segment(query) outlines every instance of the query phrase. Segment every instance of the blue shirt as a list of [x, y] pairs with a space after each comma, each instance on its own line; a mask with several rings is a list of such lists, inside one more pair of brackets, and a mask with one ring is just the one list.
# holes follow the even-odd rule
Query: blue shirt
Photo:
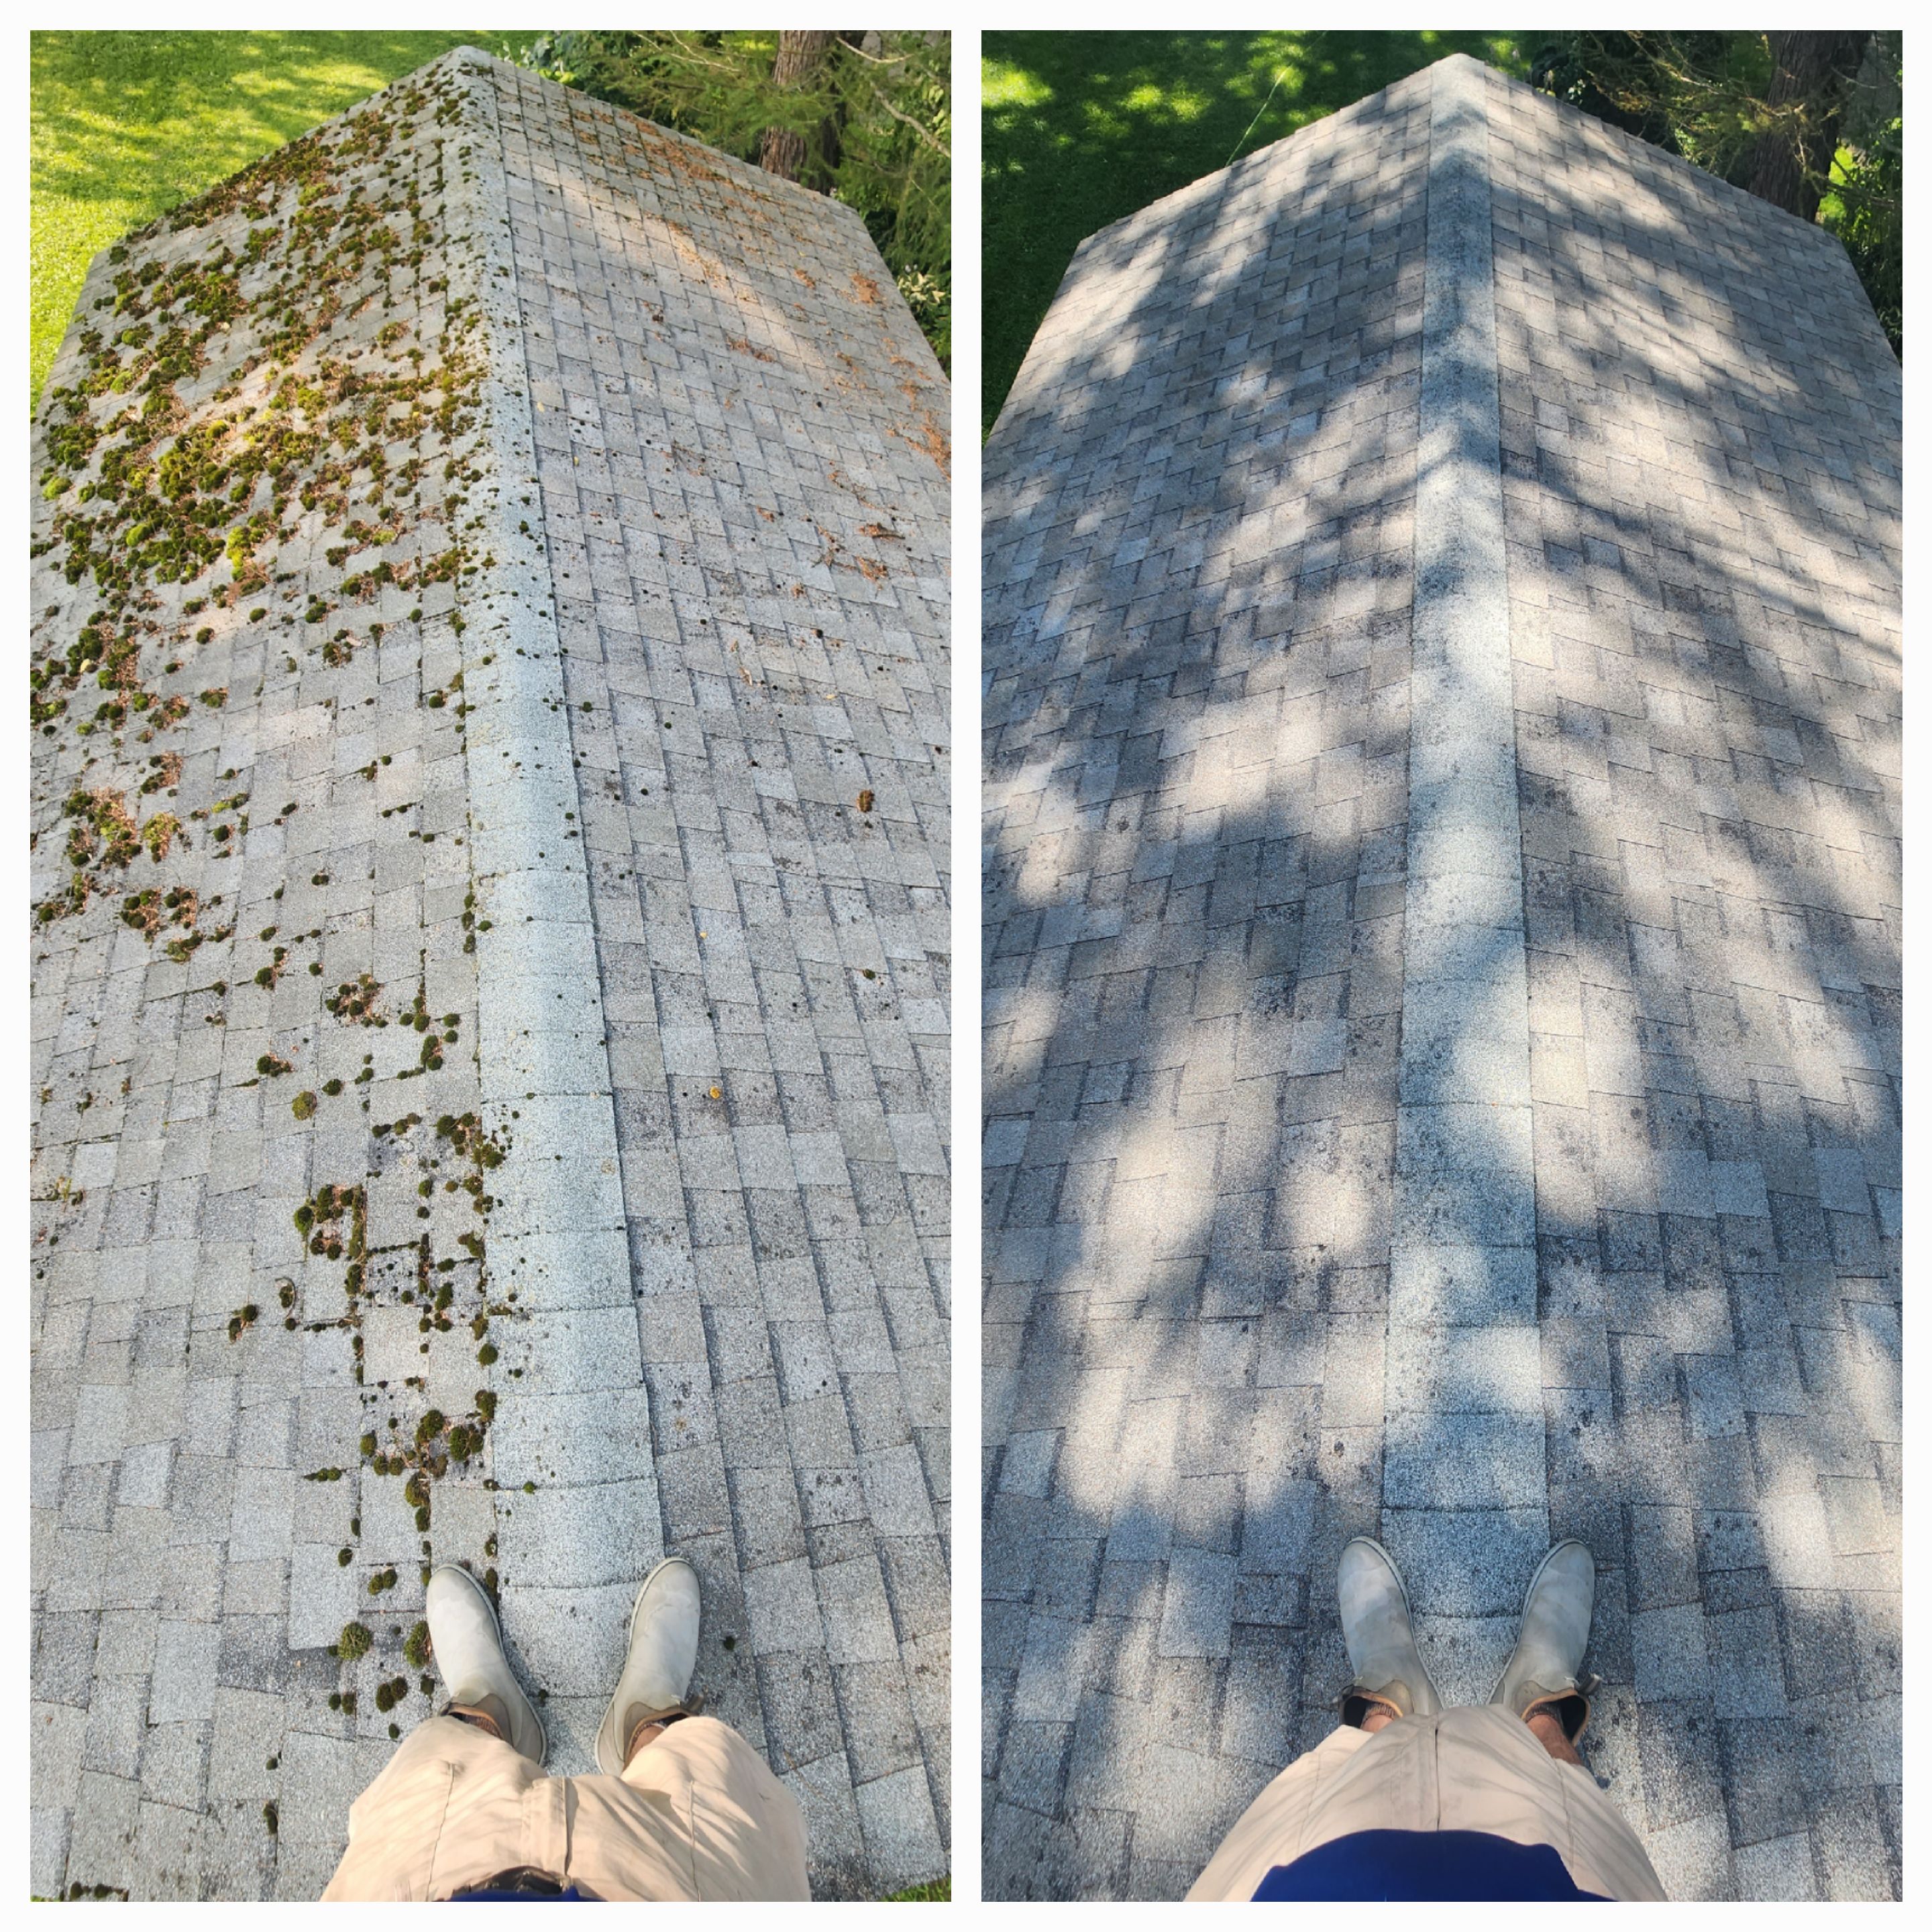
[[1553, 1846], [1528, 1846], [1489, 1833], [1454, 1830], [1425, 1832], [1377, 1829], [1354, 1833], [1324, 1844], [1286, 1865], [1271, 1868], [1252, 1896], [1258, 1900], [1443, 1902], [1562, 1900], [1602, 1901], [1601, 1896], [1579, 1889]]

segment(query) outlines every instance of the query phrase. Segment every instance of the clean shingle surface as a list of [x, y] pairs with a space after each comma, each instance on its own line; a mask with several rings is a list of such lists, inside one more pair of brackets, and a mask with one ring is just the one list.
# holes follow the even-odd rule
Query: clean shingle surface
[[[764, 1747], [806, 1806], [822, 1887], [878, 1893], [940, 1875], [948, 1811], [946, 1701], [914, 1694], [942, 1664], [946, 1619], [889, 1586], [896, 1568], [944, 1574], [946, 1505], [947, 487], [927, 433], [946, 419], [944, 382], [854, 214], [508, 68], [491, 69], [505, 161], [518, 313], [535, 416], [533, 503], [547, 540], [608, 1033], [624, 1215], [652, 1402], [651, 1440], [635, 1445], [678, 1490], [675, 1531], [713, 1589], [700, 1671], [717, 1711]], [[779, 1661], [836, 1707], [820, 1750], [772, 1741], [753, 1664]]]
[[[1419, 824], [1412, 713], [1432, 75], [1414, 77], [1098, 235], [1080, 251], [986, 452], [985, 1810], [991, 1896], [1178, 1896], [1260, 1785], [1330, 1727], [1347, 1665], [1334, 1612], [1334, 1561], [1350, 1534], [1382, 1534], [1404, 1563], [1426, 1651], [1452, 1698], [1486, 1696], [1533, 1563], [1553, 1536], [1585, 1535], [1600, 1562], [1592, 1767], [1641, 1834], [1672, 1896], [1897, 1895], [1897, 1770], [1874, 1759], [1898, 1669], [1898, 374], [1839, 247], [1826, 236], [1498, 76], [1457, 64], [1485, 124], [1510, 702], [1477, 753], [1515, 790], [1527, 1131], [1483, 1152], [1534, 1200], [1505, 1215], [1452, 1133], [1402, 1140], [1410, 1052], [1438, 1022], [1423, 1000], [1445, 947], [1408, 865]], [[1451, 1166], [1412, 1206], [1490, 1242], [1483, 1268], [1400, 1266], [1403, 1145]]]
[[[1789, 1753], [1815, 1653], [1808, 1633], [1820, 1595], [1898, 1642], [1900, 808], [1899, 375], [1841, 248], [1828, 236], [1627, 138], [1491, 77], [1498, 328], [1526, 889], [1531, 908], [1540, 1266], [1546, 1305], [1568, 1300], [1571, 1340], [1603, 1337], [1549, 1382], [1552, 1532], [1586, 1534], [1628, 1594], [1634, 1679], [1638, 1708], [1707, 1697], [1721, 1723], [1639, 1736], [1646, 1790], [1686, 1794], [1639, 1828], [1671, 1831], [1658, 1866], [1675, 1896], [1897, 1896], [1896, 1760], [1818, 1782]], [[1871, 1678], [1848, 1696], [1842, 1721], [1862, 1738], [1888, 1734], [1895, 1686]], [[1635, 1579], [1656, 1558], [1654, 1511], [1678, 1524], [1672, 1582], [1644, 1608]], [[1565, 1467], [1580, 1432], [1595, 1437], [1596, 1473]]]

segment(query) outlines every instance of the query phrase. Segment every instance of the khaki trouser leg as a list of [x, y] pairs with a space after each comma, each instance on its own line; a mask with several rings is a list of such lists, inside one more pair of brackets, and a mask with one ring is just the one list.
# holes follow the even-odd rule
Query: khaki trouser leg
[[804, 1824], [796, 1802], [745, 1740], [716, 1720], [694, 1717], [672, 1726], [638, 1754], [622, 1776], [550, 1777], [503, 1742], [455, 1718], [438, 1717], [414, 1732], [350, 1810], [349, 1846], [323, 1898], [356, 1900], [440, 1899], [507, 1869], [529, 1865], [573, 1880], [608, 1900], [803, 1899], [808, 1897]]
[[569, 1853], [569, 1875], [604, 1899], [778, 1900], [808, 1899], [806, 1833], [799, 1804], [744, 1738], [720, 1720], [700, 1716], [676, 1722], [636, 1754], [619, 1778], [598, 1776], [568, 1780], [574, 1800]]
[[1430, 1718], [1402, 1718], [1372, 1734], [1341, 1727], [1286, 1768], [1262, 1792], [1233, 1828], [1188, 1895], [1191, 1900], [1250, 1899], [1267, 1872], [1339, 1838], [1371, 1829], [1483, 1831], [1525, 1844], [1547, 1844], [1557, 1851], [1580, 1888], [1616, 1900], [1662, 1899], [1662, 1888], [1634, 1832], [1586, 1769], [1552, 1760], [1520, 1719], [1495, 1706], [1456, 1707]]
[[525, 1794], [534, 1786], [548, 1782], [539, 1767], [478, 1726], [447, 1715], [431, 1718], [402, 1742], [386, 1766], [350, 1809], [349, 1845], [323, 1896], [325, 1900], [427, 1900], [478, 1882], [496, 1871], [535, 1862], [524, 1855]]

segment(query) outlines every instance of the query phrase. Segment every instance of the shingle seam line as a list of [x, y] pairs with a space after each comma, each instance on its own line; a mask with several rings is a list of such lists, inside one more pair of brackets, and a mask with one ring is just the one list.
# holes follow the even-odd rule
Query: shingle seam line
[[1414, 552], [1414, 601], [1402, 1006], [1384, 1398], [1384, 1533], [1400, 1556], [1408, 1550], [1417, 1609], [1456, 1615], [1504, 1613], [1519, 1555], [1547, 1537], [1547, 1508], [1538, 1360], [1526, 937], [1503, 502], [1486, 76], [1474, 62], [1441, 63], [1432, 77]]
[[[474, 145], [454, 196], [474, 245], [452, 245], [451, 294], [475, 300], [489, 336], [487, 434], [498, 472], [478, 494], [484, 521], [473, 548], [487, 558], [466, 605], [472, 616], [463, 634], [466, 770], [476, 856], [479, 1074], [486, 1114], [511, 1139], [511, 1154], [492, 1184], [518, 1210], [497, 1274], [500, 1288], [516, 1285], [543, 1359], [536, 1388], [500, 1383], [495, 1450], [506, 1490], [533, 1480], [548, 1492], [598, 1484], [596, 1544], [626, 1540], [608, 1517], [614, 1493], [609, 1469], [572, 1467], [568, 1451], [551, 1458], [544, 1445], [574, 1438], [544, 1426], [545, 1406], [572, 1385], [571, 1310], [633, 1306], [606, 1016], [598, 962], [582, 808], [570, 735], [558, 608], [538, 505], [535, 430], [494, 62], [461, 51], [454, 56], [468, 85], [464, 133]], [[544, 1635], [557, 1590], [590, 1592], [597, 1579], [557, 1568], [556, 1534], [573, 1546], [586, 1541], [539, 1506], [499, 1511], [500, 1565], [541, 1594], [526, 1618], [512, 1589], [503, 1598], [506, 1632], [537, 1682], [574, 1674]], [[662, 1528], [647, 1426], [624, 1487], [639, 1509], [633, 1537], [640, 1561], [662, 1551]], [[612, 1361], [608, 1326], [581, 1366], [583, 1386], [644, 1388], [640, 1344], [633, 1332], [628, 1360]]]

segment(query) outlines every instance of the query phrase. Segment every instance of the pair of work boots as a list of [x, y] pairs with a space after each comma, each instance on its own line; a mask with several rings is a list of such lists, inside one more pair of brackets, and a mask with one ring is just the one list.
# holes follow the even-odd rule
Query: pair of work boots
[[[1517, 1642], [1490, 1700], [1525, 1720], [1540, 1708], [1555, 1716], [1573, 1746], [1588, 1721], [1588, 1698], [1598, 1680], [1581, 1675], [1594, 1604], [1594, 1562], [1587, 1546], [1572, 1538], [1552, 1548], [1534, 1573], [1526, 1596]], [[1374, 1706], [1386, 1706], [1400, 1716], [1436, 1714], [1444, 1705], [1416, 1646], [1405, 1586], [1388, 1552], [1372, 1538], [1356, 1538], [1342, 1551], [1337, 1574], [1341, 1621], [1354, 1679], [1340, 1700], [1343, 1721], [1357, 1727]]]
[[[634, 1604], [626, 1662], [595, 1742], [599, 1772], [615, 1776], [623, 1768], [638, 1730], [692, 1714], [686, 1698], [698, 1656], [701, 1597], [697, 1574], [688, 1561], [673, 1556], [657, 1564], [643, 1582]], [[433, 1657], [454, 1707], [488, 1714], [502, 1736], [520, 1754], [541, 1765], [548, 1753], [545, 1727], [509, 1666], [496, 1612], [488, 1594], [465, 1570], [447, 1564], [434, 1570], [425, 1592], [425, 1609]]]

